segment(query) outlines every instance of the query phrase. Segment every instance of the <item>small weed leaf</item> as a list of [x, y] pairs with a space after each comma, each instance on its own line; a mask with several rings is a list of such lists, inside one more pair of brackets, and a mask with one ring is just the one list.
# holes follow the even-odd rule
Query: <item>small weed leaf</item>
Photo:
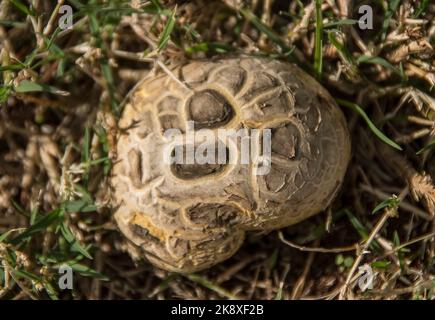
[[347, 256], [345, 256], [341, 254], [337, 254], [335, 258], [335, 264], [340, 267], [350, 268], [353, 264], [354, 262], [354, 258], [351, 256], [345, 255]]
[[75, 237], [66, 223], [62, 223], [60, 229], [63, 236], [71, 246], [71, 250], [79, 253], [91, 260], [93, 259], [91, 255], [89, 253], [86, 248], [85, 248], [77, 241]]
[[435, 148], [435, 140], [432, 141], [424, 147], [418, 151], [417, 152], [416, 154], [419, 155], [425, 151], [430, 149]]
[[88, 199], [79, 199], [81, 200], [77, 200], [65, 202], [65, 208], [66, 212], [70, 213], [81, 212], [85, 213], [88, 212], [93, 212], [97, 210], [98, 206], [92, 203], [88, 203], [90, 202], [86, 200]]
[[380, 269], [384, 269], [388, 268], [388, 266], [392, 263], [389, 261], [385, 260], [381, 260], [379, 261], [375, 261], [371, 263], [371, 267], [374, 268]]
[[186, 54], [191, 54], [201, 52], [206, 52], [225, 53], [235, 51], [235, 49], [229, 45], [221, 43], [215, 42], [203, 42], [194, 45], [185, 49]]
[[19, 93], [38, 92], [48, 92], [54, 94], [65, 96], [69, 95], [69, 93], [65, 91], [61, 90], [49, 85], [41, 84], [27, 80], [23, 80], [15, 89], [15, 92]]
[[338, 266], [342, 265], [344, 261], [344, 256], [341, 254], [337, 254], [335, 258], [335, 264]]
[[0, 235], [0, 243], [3, 243], [9, 236], [10, 235], [15, 231], [17, 231], [17, 229], [13, 229], [9, 230]]
[[90, 277], [101, 280], [102, 281], [109, 281], [110, 279], [102, 274], [87, 266], [82, 264], [76, 263], [69, 264], [67, 263], [73, 270], [81, 275], [88, 277]]
[[392, 208], [397, 207], [400, 201], [397, 196], [393, 195], [392, 197], [383, 201], [379, 204], [373, 209], [372, 214], [374, 214], [385, 208]]

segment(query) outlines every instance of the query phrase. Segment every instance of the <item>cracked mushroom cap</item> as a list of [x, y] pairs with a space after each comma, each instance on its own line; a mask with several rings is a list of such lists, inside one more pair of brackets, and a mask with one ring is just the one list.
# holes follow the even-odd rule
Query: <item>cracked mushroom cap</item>
[[[159, 268], [179, 272], [193, 272], [210, 267], [232, 256], [242, 244], [246, 232], [253, 230], [270, 230], [292, 225], [325, 209], [337, 193], [343, 179], [350, 156], [350, 143], [345, 118], [327, 91], [311, 77], [294, 65], [274, 60], [244, 57], [189, 62], [171, 69], [171, 74], [162, 72], [144, 79], [130, 93], [119, 124], [120, 132], [117, 138], [117, 156], [111, 177], [116, 207], [115, 220], [128, 241], [131, 253], [137, 257], [145, 257]], [[201, 163], [195, 158], [193, 162], [171, 163], [167, 161], [168, 153], [173, 156], [176, 147], [181, 147], [184, 161], [187, 150], [197, 150], [203, 146], [207, 132], [206, 142], [234, 157], [213, 163]], [[242, 139], [223, 139], [217, 133], [223, 129], [238, 131], [242, 129], [251, 134], [253, 144], [250, 161], [242, 163], [243, 152]], [[270, 147], [270, 167], [260, 175], [257, 170], [265, 164], [261, 155]], [[175, 129], [176, 137], [167, 135], [169, 129]], [[261, 139], [267, 130], [271, 140]]]

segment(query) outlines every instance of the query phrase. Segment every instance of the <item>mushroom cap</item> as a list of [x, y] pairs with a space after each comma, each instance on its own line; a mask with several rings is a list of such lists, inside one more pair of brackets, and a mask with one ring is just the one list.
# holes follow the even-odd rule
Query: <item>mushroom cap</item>
[[189, 273], [207, 268], [232, 256], [242, 244], [246, 232], [253, 230], [270, 230], [292, 225], [327, 208], [339, 190], [350, 156], [350, 139], [344, 116], [329, 93], [316, 81], [295, 65], [271, 59], [241, 56], [229, 58], [194, 61], [172, 67], [169, 73], [162, 72], [145, 78], [129, 93], [119, 124], [120, 131], [117, 138], [116, 157], [111, 177], [116, 207], [115, 220], [128, 241], [131, 253], [137, 257], [145, 257], [158, 267], [171, 271]]

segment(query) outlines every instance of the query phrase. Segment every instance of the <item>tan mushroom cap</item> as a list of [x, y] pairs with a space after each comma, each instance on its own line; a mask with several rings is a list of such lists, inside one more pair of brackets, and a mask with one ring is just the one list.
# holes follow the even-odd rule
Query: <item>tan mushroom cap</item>
[[[133, 89], [126, 104], [119, 125], [121, 129], [117, 139], [117, 156], [111, 178], [117, 209], [115, 217], [121, 231], [129, 241], [132, 253], [138, 257], [144, 256], [158, 267], [177, 272], [192, 272], [207, 268], [232, 256], [242, 244], [246, 231], [282, 228], [296, 223], [325, 209], [336, 195], [343, 179], [350, 156], [350, 140], [344, 116], [326, 90], [311, 77], [294, 65], [274, 60], [242, 56], [242, 57], [190, 62], [173, 68], [171, 76], [163, 72], [146, 78]], [[165, 157], [175, 141], [164, 134], [170, 129], [179, 129], [178, 141], [184, 141], [184, 153], [190, 143], [188, 121], [194, 121], [194, 132], [218, 132], [223, 129], [238, 131], [243, 128], [257, 136], [255, 143], [257, 153], [253, 152], [249, 163], [233, 162], [209, 164], [187, 163], [169, 164]], [[266, 128], [271, 134], [271, 165], [268, 174], [258, 175], [261, 149], [266, 151], [262, 135]], [[216, 145], [222, 143], [227, 152], [240, 160], [243, 155], [241, 139], [223, 140], [216, 134]]]

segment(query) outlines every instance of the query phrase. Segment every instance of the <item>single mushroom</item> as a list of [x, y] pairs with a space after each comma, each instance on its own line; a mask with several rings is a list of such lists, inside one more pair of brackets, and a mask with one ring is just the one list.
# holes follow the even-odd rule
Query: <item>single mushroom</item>
[[[229, 58], [193, 61], [171, 68], [171, 74], [165, 72], [145, 78], [130, 92], [119, 123], [120, 131], [117, 138], [116, 155], [111, 179], [116, 207], [115, 218], [120, 229], [127, 239], [133, 256], [146, 258], [158, 267], [172, 271], [188, 273], [208, 268], [232, 256], [243, 243], [246, 232], [282, 228], [299, 222], [327, 208], [339, 190], [350, 156], [350, 140], [345, 118], [328, 92], [311, 77], [294, 65], [270, 59], [241, 56]], [[245, 132], [250, 139], [249, 150], [243, 148], [241, 136], [222, 137], [221, 132]], [[169, 162], [179, 150], [177, 163]], [[187, 156], [189, 152], [195, 156], [193, 160]]]

